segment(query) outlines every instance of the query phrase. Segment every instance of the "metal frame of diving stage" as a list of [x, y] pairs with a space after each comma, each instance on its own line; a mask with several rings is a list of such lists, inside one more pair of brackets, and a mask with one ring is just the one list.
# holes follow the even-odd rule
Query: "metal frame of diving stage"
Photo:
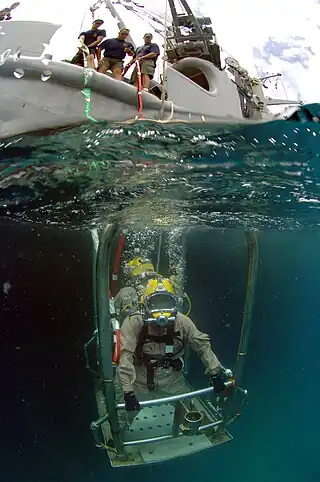
[[[167, 417], [168, 433], [161, 432], [152, 437], [141, 435], [142, 427], [138, 424], [136, 430], [130, 429], [138, 436], [124, 439], [120, 435], [118, 412], [125, 409], [124, 404], [116, 404], [114, 382], [115, 367], [112, 361], [113, 341], [113, 331], [109, 313], [109, 273], [111, 249], [114, 242], [121, 233], [117, 225], [109, 224], [103, 230], [99, 236], [97, 229], [92, 231], [93, 247], [93, 285], [94, 317], [95, 330], [92, 337], [85, 346], [85, 352], [87, 363], [87, 368], [91, 369], [87, 353], [88, 346], [95, 341], [98, 349], [98, 363], [100, 371], [101, 394], [103, 401], [98, 402], [99, 418], [91, 423], [90, 427], [93, 433], [96, 446], [107, 449], [110, 461], [112, 466], [140, 465], [148, 462], [148, 457], [143, 461], [126, 461], [128, 448], [134, 448], [144, 446], [148, 447], [170, 442], [174, 448], [174, 442], [182, 439], [195, 440], [206, 435], [210, 443], [200, 443], [197, 451], [197, 443], [190, 443], [182, 449], [178, 450], [176, 456], [182, 456], [209, 448], [232, 439], [226, 428], [240, 416], [244, 404], [247, 398], [247, 391], [241, 388], [239, 384], [242, 376], [245, 356], [248, 350], [249, 337], [252, 323], [252, 316], [258, 267], [259, 252], [258, 245], [258, 232], [246, 232], [248, 255], [247, 283], [243, 318], [235, 366], [232, 381], [227, 382], [228, 397], [219, 397], [219, 411], [210, 399], [204, 400], [202, 398], [214, 395], [213, 387], [208, 387], [198, 390], [194, 390], [190, 386], [190, 392], [159, 399], [140, 402], [141, 410], [151, 410], [161, 406], [163, 412], [173, 405], [175, 409], [170, 412], [172, 417]], [[113, 449], [107, 446], [102, 428], [108, 424], [110, 435], [114, 445]], [[186, 400], [196, 401], [194, 407], [190, 409], [185, 404]], [[192, 419], [196, 413], [203, 413], [202, 422], [196, 416]], [[151, 457], [148, 463], [155, 463], [166, 459], [158, 460]], [[185, 425], [181, 424], [181, 416], [184, 416]], [[172, 454], [167, 458], [175, 458]], [[161, 416], [168, 416], [162, 412]], [[141, 418], [147, 419], [147, 415]], [[101, 403], [103, 407], [101, 412]]]

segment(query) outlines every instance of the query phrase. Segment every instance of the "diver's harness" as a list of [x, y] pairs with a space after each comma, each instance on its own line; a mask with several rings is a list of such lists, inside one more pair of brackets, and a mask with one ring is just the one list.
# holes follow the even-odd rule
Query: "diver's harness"
[[[135, 354], [135, 362], [138, 366], [145, 365], [147, 370], [147, 384], [149, 391], [155, 391], [155, 386], [154, 375], [155, 369], [160, 367], [166, 369], [171, 368], [175, 371], [181, 371], [183, 368], [183, 361], [181, 357], [184, 351], [184, 344], [180, 336], [180, 331], [174, 331], [174, 325], [168, 326], [167, 331], [165, 335], [152, 335], [148, 333], [148, 326], [146, 323], [142, 328], [139, 337]], [[165, 351], [165, 355], [160, 358], [156, 358], [154, 355], [143, 353], [143, 348], [144, 344], [149, 342], [164, 343], [166, 344]], [[174, 339], [178, 340], [181, 344], [180, 350], [176, 353], [174, 353]]]

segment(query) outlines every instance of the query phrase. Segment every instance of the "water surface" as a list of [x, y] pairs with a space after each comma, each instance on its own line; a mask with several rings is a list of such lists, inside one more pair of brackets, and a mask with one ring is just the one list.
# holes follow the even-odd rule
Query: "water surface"
[[129, 225], [182, 226], [188, 225], [253, 229], [274, 228], [278, 229], [317, 228], [320, 196], [319, 141], [320, 123], [310, 122], [302, 123], [282, 120], [230, 131], [230, 127], [205, 125], [165, 124], [142, 122], [132, 125], [90, 124], [48, 136], [25, 135], [2, 142], [0, 154], [0, 214], [18, 219], [75, 228], [104, 226], [106, 220], [124, 222]]

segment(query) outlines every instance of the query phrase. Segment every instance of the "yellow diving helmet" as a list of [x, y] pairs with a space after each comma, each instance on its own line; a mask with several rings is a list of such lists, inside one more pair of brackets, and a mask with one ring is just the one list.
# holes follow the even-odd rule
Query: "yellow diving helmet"
[[145, 322], [148, 323], [155, 323], [159, 326], [165, 326], [175, 321], [177, 313], [177, 300], [175, 295], [175, 291], [172, 284], [169, 279], [160, 277], [149, 279], [141, 298], [141, 304], [143, 305], [146, 317]]
[[149, 259], [138, 256], [131, 260], [126, 264], [125, 269], [126, 273], [133, 278], [140, 276], [140, 277], [144, 277], [146, 273], [154, 273], [154, 267], [152, 263]]

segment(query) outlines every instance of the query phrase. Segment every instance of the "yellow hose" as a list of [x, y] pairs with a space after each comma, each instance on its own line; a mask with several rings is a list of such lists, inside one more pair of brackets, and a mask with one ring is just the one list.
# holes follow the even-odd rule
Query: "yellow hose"
[[189, 306], [187, 312], [186, 311], [185, 316], [189, 316], [191, 312], [192, 308], [192, 305], [190, 297], [185, 293], [184, 294], [184, 295], [187, 300]]

